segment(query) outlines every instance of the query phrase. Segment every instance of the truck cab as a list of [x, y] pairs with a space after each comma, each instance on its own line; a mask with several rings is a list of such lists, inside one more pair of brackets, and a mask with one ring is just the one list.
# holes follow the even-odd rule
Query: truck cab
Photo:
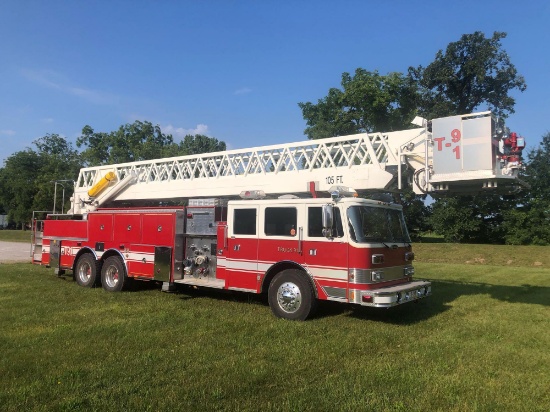
[[[222, 233], [223, 239], [218, 239], [218, 268], [222, 271], [228, 289], [241, 290], [257, 293], [267, 292], [275, 314], [282, 317], [308, 317], [310, 313], [301, 313], [302, 301], [329, 300], [378, 307], [389, 307], [422, 298], [431, 294], [431, 283], [423, 281], [413, 281], [414, 268], [412, 264], [414, 257], [400, 205], [365, 199], [342, 197], [344, 198], [245, 200], [228, 202], [228, 217], [227, 226]], [[287, 280], [279, 281], [280, 286], [273, 285], [277, 278], [300, 278], [303, 285]]]

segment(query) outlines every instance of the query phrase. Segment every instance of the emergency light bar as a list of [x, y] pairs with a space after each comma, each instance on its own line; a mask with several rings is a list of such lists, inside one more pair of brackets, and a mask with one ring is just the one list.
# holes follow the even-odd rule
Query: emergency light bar
[[358, 197], [358, 193], [354, 189], [350, 187], [340, 186], [331, 186], [328, 191], [331, 196], [333, 200], [335, 200], [342, 197]]
[[262, 199], [266, 197], [265, 191], [261, 190], [251, 190], [249, 191], [244, 191], [240, 192], [240, 197], [243, 199], [247, 200], [251, 200]]

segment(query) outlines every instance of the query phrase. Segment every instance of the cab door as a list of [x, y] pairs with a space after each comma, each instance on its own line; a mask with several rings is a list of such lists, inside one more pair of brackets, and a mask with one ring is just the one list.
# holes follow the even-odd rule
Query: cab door
[[307, 222], [304, 232], [303, 251], [305, 258], [306, 266], [314, 278], [318, 291], [319, 298], [326, 299], [348, 301], [348, 271], [349, 263], [347, 238], [344, 232], [342, 223], [343, 211], [338, 207], [334, 206], [334, 213], [333, 236], [328, 238], [323, 234], [322, 219], [322, 205], [312, 205], [306, 207], [306, 214]]
[[256, 291], [258, 290], [258, 245], [259, 241], [258, 234], [258, 206], [252, 204], [248, 205], [237, 205], [229, 208], [228, 215], [228, 224], [227, 255], [225, 260], [226, 284], [227, 288], [234, 289]]
[[261, 247], [259, 251], [259, 261], [266, 265], [264, 267], [264, 272], [273, 265], [283, 261], [296, 263], [300, 265], [304, 265], [303, 244], [303, 204], [274, 204], [270, 205], [264, 204], [260, 210], [260, 227]]

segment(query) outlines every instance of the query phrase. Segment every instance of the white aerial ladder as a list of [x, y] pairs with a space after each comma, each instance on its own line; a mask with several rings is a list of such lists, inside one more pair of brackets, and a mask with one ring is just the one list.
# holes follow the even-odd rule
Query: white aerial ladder
[[435, 119], [430, 122], [420, 118], [415, 119], [416, 128], [385, 133], [366, 133], [293, 143], [194, 155], [83, 168], [75, 184], [71, 213], [76, 214], [86, 213], [111, 201], [164, 200], [209, 197], [236, 197], [243, 191], [259, 190], [271, 195], [290, 194], [301, 196], [308, 193], [325, 192], [335, 185], [351, 188], [361, 194], [368, 192], [397, 192], [410, 185], [416, 193], [470, 193], [496, 187], [511, 191], [522, 184], [518, 177], [524, 140], [513, 133], [509, 135], [490, 111], [472, 114]]

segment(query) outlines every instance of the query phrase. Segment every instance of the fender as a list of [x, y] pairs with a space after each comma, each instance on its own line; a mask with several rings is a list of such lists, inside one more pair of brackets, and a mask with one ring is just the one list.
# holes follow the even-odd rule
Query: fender
[[99, 259], [102, 263], [108, 258], [112, 256], [117, 255], [121, 258], [125, 267], [127, 275], [129, 273], [128, 268], [127, 261], [123, 254], [118, 250], [116, 249], [111, 248], [103, 252], [100, 258]]
[[283, 261], [280, 261], [274, 264], [265, 272], [260, 289], [260, 293], [266, 293], [272, 280], [276, 274], [284, 270], [289, 269], [297, 269], [305, 273], [309, 279], [313, 287], [315, 293], [315, 297], [318, 298], [318, 290], [317, 285], [312, 275], [309, 270], [302, 265], [294, 261], [287, 260]]
[[79, 259], [83, 254], [87, 253], [91, 253], [94, 257], [96, 261], [99, 261], [100, 259], [97, 254], [95, 250], [87, 246], [85, 246], [80, 249], [75, 256], [72, 269], [74, 274], [76, 265]]

